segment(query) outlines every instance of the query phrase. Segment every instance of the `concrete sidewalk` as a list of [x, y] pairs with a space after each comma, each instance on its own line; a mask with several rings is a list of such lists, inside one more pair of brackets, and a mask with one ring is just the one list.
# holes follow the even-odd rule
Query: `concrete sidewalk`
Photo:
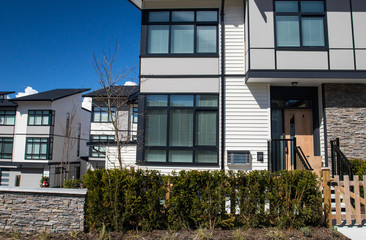
[[346, 236], [347, 237], [353, 240], [366, 240], [366, 226], [359, 226], [361, 227], [355, 226], [336, 226], [339, 232]]

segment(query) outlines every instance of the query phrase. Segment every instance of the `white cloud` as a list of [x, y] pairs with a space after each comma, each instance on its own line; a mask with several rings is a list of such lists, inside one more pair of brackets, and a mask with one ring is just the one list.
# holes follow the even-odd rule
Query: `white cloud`
[[85, 97], [83, 98], [82, 107], [90, 111], [92, 110], [92, 98], [88, 97]]
[[17, 92], [19, 93], [15, 96], [16, 98], [30, 95], [38, 93], [38, 91], [29, 86], [27, 86], [24, 91], [25, 92]]
[[137, 83], [130, 81], [126, 81], [124, 85], [125, 86], [137, 86]]

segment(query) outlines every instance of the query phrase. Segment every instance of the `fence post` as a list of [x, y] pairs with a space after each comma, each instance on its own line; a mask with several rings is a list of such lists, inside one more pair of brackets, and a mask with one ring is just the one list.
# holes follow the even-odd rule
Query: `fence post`
[[323, 182], [322, 180], [324, 199], [324, 223], [327, 227], [331, 227], [332, 226], [332, 222], [331, 203], [331, 197], [330, 178], [330, 169], [328, 168], [323, 168], [322, 170]]

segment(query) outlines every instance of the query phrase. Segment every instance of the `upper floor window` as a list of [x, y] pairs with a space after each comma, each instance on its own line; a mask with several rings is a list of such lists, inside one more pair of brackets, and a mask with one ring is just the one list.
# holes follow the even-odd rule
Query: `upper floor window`
[[1, 137], [0, 140], [0, 159], [10, 159], [12, 158], [13, 144], [13, 138]]
[[137, 123], [138, 121], [138, 108], [137, 107], [133, 107], [133, 123]]
[[111, 107], [111, 113], [110, 115], [109, 112], [108, 107], [93, 107], [93, 117], [92, 121], [95, 122], [111, 122], [111, 115], [112, 115], [113, 118], [115, 114], [115, 107]]
[[33, 126], [33, 125], [38, 126], [49, 126], [49, 125], [53, 126], [54, 124], [54, 111], [50, 110], [29, 110], [28, 113], [28, 125]]
[[218, 33], [217, 29], [218, 21], [218, 12], [215, 10], [177, 10], [173, 11], [152, 11], [146, 12], [145, 18], [148, 26], [147, 49], [147, 54], [216, 54], [218, 51]]
[[52, 159], [52, 153], [53, 143], [52, 138], [37, 138], [29, 137], [31, 138], [26, 138], [26, 151], [25, 158], [28, 159], [40, 159], [44, 160], [48, 159]]
[[13, 110], [0, 110], [0, 125], [14, 125], [15, 123], [15, 111]]
[[326, 21], [325, 6], [324, 1], [285, 1], [275, 1], [275, 18], [276, 40], [276, 47], [293, 47], [297, 48], [302, 47], [325, 47], [327, 44], [325, 31]]

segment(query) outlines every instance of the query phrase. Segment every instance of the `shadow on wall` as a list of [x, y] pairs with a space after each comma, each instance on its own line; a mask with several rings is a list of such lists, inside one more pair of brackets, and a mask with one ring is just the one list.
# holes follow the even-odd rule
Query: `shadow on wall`
[[325, 84], [325, 102], [326, 108], [366, 108], [366, 84]]
[[259, 84], [248, 84], [246, 85], [251, 94], [254, 98], [256, 102], [261, 109], [266, 109], [270, 108], [269, 103], [269, 97], [270, 99], [269, 91], [267, 85]]

